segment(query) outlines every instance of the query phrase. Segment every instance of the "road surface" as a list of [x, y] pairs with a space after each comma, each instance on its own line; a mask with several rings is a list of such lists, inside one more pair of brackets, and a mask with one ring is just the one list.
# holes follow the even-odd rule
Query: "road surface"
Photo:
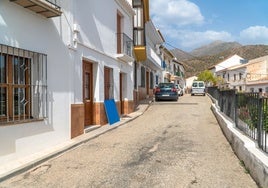
[[76, 148], [46, 162], [24, 173], [0, 183], [0, 187], [42, 187], [46, 188], [53, 187], [103, 187], [108, 188], [112, 187], [121, 188], [133, 187], [188, 188], [253, 188], [257, 186], [233, 152], [229, 144], [223, 135], [215, 118], [210, 109], [211, 102], [209, 97], [184, 95], [176, 102], [154, 102], [144, 114], [138, 118], [122, 126], [85, 143]]

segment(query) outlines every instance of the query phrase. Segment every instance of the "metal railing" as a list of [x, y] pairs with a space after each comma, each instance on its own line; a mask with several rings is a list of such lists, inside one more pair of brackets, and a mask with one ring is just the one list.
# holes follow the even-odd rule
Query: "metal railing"
[[117, 38], [118, 44], [116, 45], [120, 45], [118, 47], [118, 53], [126, 54], [127, 55], [131, 57], [133, 57], [133, 42], [131, 38], [129, 37], [124, 33], [117, 33]]
[[207, 90], [210, 95], [216, 100], [217, 99], [220, 110], [229, 117], [235, 122], [235, 126], [243, 132], [248, 136], [253, 139], [258, 143], [258, 147], [264, 151], [268, 153], [268, 98], [264, 98], [258, 93], [238, 93], [234, 90], [228, 90], [222, 91], [215, 87], [209, 87]]
[[58, 10], [62, 9], [61, 8], [57, 2], [57, 0], [39, 0], [49, 4], [50, 6]]

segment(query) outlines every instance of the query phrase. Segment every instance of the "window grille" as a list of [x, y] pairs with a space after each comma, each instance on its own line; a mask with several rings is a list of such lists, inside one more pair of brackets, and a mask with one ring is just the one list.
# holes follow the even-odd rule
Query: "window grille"
[[22, 49], [0, 44], [0, 124], [14, 123], [18, 123], [27, 122], [31, 120], [38, 120], [43, 119], [47, 117], [47, 55]]

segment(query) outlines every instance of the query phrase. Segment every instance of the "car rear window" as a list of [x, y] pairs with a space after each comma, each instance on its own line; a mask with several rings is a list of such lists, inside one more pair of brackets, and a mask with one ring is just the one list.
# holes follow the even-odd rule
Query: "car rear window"
[[204, 87], [204, 83], [202, 82], [193, 82], [192, 87]]
[[172, 83], [160, 83], [159, 86], [159, 88], [173, 88], [174, 86], [174, 84]]
[[204, 87], [204, 83], [202, 82], [200, 82], [199, 85], [199, 87]]

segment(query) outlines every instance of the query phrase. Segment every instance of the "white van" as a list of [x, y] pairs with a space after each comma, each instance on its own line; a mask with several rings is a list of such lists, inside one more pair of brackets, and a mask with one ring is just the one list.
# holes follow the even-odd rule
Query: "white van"
[[205, 96], [205, 85], [204, 81], [193, 81], [192, 86], [191, 92], [191, 96], [198, 94], [203, 94], [201, 95]]

